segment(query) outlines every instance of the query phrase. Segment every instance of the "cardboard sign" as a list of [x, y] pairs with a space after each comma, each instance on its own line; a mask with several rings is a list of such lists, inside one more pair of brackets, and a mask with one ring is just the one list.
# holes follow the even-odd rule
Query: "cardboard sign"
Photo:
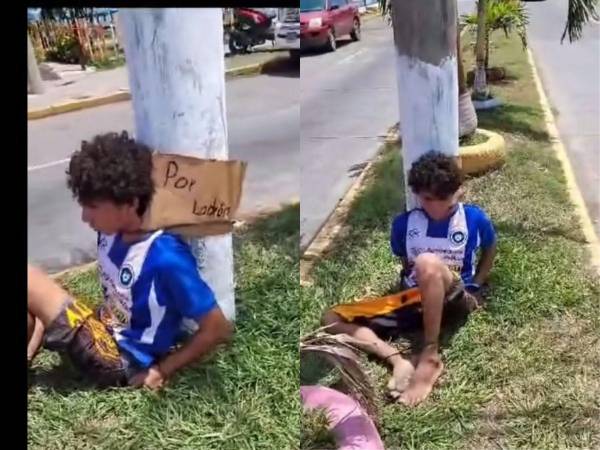
[[236, 213], [241, 200], [243, 181], [247, 163], [233, 160], [210, 160], [170, 154], [157, 153], [153, 154], [153, 180], [156, 187], [152, 202], [143, 219], [142, 229], [153, 230], [161, 228], [188, 236], [205, 236], [231, 232]]

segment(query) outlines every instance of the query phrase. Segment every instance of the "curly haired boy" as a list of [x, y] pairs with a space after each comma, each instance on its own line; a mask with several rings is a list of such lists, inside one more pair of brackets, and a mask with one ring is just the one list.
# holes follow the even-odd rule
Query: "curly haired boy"
[[[100, 386], [143, 386], [158, 390], [176, 371], [186, 367], [231, 338], [232, 328], [219, 307], [212, 290], [200, 277], [190, 248], [179, 236], [160, 230], [146, 232], [141, 230], [142, 216], [150, 204], [154, 193], [151, 150], [122, 132], [98, 135], [90, 142], [83, 141], [80, 150], [72, 155], [67, 172], [67, 184], [82, 209], [82, 220], [97, 232], [98, 268], [104, 300], [96, 311], [70, 295], [40, 270], [28, 264], [28, 360], [32, 359], [42, 344], [48, 349], [65, 353], [80, 370]], [[193, 319], [198, 325], [197, 331], [184, 342], [183, 319]]]
[[[335, 306], [324, 314], [322, 321], [330, 333], [345, 333], [361, 341], [365, 350], [377, 356], [392, 366], [393, 374], [388, 385], [391, 392], [401, 402], [409, 406], [417, 405], [428, 396], [444, 367], [439, 352], [439, 339], [443, 313], [451, 303], [464, 307], [469, 312], [480, 306], [482, 286], [488, 278], [496, 252], [496, 235], [492, 222], [479, 206], [460, 203], [459, 199], [462, 193], [463, 175], [454, 158], [438, 152], [430, 151], [416, 160], [409, 171], [408, 183], [418, 199], [420, 206], [397, 216], [392, 222], [390, 242], [392, 251], [402, 262], [401, 284], [402, 292], [394, 295]], [[397, 335], [398, 331], [408, 329], [420, 324], [424, 327], [424, 345], [417, 359], [416, 368], [384, 340]]]

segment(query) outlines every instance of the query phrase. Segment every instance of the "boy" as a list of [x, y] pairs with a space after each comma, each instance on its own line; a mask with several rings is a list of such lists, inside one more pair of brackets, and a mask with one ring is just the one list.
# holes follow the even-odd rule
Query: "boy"
[[[376, 355], [392, 365], [393, 375], [388, 385], [393, 396], [397, 396], [401, 402], [409, 406], [417, 405], [429, 395], [443, 368], [438, 349], [440, 329], [444, 307], [450, 302], [459, 302], [471, 311], [480, 305], [480, 290], [492, 267], [496, 249], [496, 238], [494, 228], [489, 218], [478, 206], [461, 204], [458, 199], [462, 194], [463, 175], [454, 158], [431, 151], [416, 160], [409, 171], [408, 183], [418, 199], [421, 206], [399, 215], [393, 221], [390, 240], [393, 253], [401, 259], [403, 268], [401, 276], [402, 294], [345, 305], [339, 305], [326, 312], [323, 318], [323, 325], [333, 325], [327, 329], [330, 333], [346, 333], [361, 341], [365, 350]], [[408, 326], [416, 314], [424, 329], [424, 345], [415, 368], [391, 346], [379, 337]], [[480, 258], [476, 263], [476, 250], [481, 250]]]
[[[152, 179], [152, 157], [150, 149], [136, 142], [124, 132], [96, 136], [91, 142], [82, 142], [81, 149], [72, 155], [67, 173], [67, 184], [82, 208], [82, 220], [98, 233], [98, 268], [105, 301], [95, 313], [79, 300], [73, 298], [45, 274], [34, 267], [28, 266], [28, 359], [32, 359], [44, 339], [45, 348], [66, 353], [77, 367], [101, 386], [144, 386], [157, 390], [178, 370], [194, 362], [231, 337], [232, 329], [216, 302], [212, 291], [199, 276], [194, 258], [188, 245], [178, 236], [159, 230], [152, 232], [141, 231], [142, 215], [150, 204], [154, 190]], [[195, 320], [199, 327], [192, 337], [174, 352], [173, 347], [183, 338], [182, 323], [186, 317]]]

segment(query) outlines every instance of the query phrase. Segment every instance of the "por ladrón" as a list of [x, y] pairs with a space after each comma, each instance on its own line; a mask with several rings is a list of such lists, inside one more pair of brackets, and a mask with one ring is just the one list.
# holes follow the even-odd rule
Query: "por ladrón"
[[[179, 177], [179, 166], [176, 161], [169, 161], [167, 167], [163, 187], [166, 187], [170, 180], [172, 180], [173, 186], [177, 189], [187, 189], [188, 192], [191, 192], [192, 187], [196, 184], [196, 180], [182, 175]], [[195, 198], [193, 202], [192, 213], [199, 216], [207, 215], [206, 216], [226, 217], [229, 215], [231, 208], [221, 201], [219, 201], [215, 198], [210, 205], [199, 205]]]

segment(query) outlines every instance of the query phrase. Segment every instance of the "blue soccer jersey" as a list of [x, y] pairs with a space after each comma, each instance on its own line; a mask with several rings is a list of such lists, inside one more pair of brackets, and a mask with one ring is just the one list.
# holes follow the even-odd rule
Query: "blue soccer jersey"
[[105, 299], [100, 309], [100, 318], [111, 329], [119, 347], [135, 359], [140, 366], [148, 367], [157, 359], [169, 351], [182, 335], [182, 323], [185, 318], [197, 320], [217, 306], [213, 292], [201, 278], [197, 270], [196, 262], [188, 245], [178, 236], [158, 230], [131, 244], [123, 241], [120, 234], [98, 236], [98, 261], [100, 277]]
[[491, 247], [496, 241], [496, 234], [492, 222], [482, 209], [474, 205], [465, 205], [459, 202], [450, 217], [441, 221], [433, 221], [422, 208], [417, 208], [399, 215], [393, 220], [390, 240], [392, 251], [395, 255], [407, 259], [408, 264], [405, 282], [408, 286], [416, 286], [416, 277], [413, 268], [415, 258], [421, 253], [428, 252], [438, 255], [447, 266], [453, 271], [460, 274], [465, 283], [472, 283], [477, 265], [477, 250]]

